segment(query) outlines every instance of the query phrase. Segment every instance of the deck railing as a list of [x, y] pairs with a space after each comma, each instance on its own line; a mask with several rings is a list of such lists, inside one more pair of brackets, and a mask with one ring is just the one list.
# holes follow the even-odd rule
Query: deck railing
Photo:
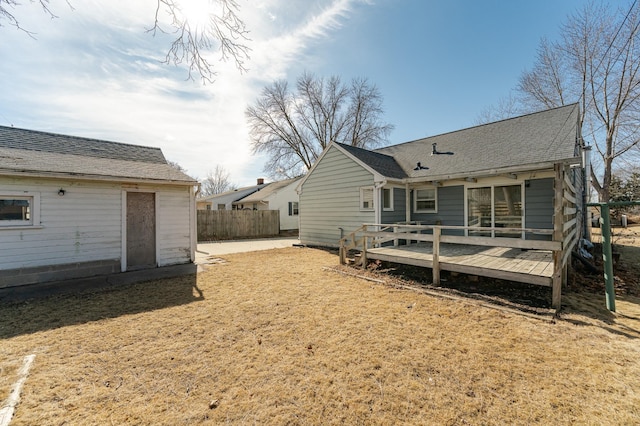
[[[425, 225], [414, 223], [380, 224], [371, 223], [363, 225], [340, 240], [340, 263], [346, 264], [349, 251], [356, 250], [360, 252], [360, 258], [356, 261], [356, 265], [367, 266], [367, 250], [391, 242], [395, 245], [404, 240], [406, 244], [413, 242], [431, 242], [433, 246], [433, 282], [439, 285], [440, 279], [439, 256], [441, 243], [487, 246], [552, 251], [554, 266], [552, 278], [552, 305], [559, 309], [562, 283], [566, 282], [567, 264], [572, 251], [578, 240], [580, 215], [577, 206], [577, 196], [575, 187], [571, 182], [569, 169], [560, 164], [555, 167], [555, 191], [553, 229], [462, 226]], [[467, 234], [475, 232], [486, 232], [492, 235], [511, 233], [519, 235], [551, 235], [551, 240], [542, 240], [489, 236], [471, 236]], [[463, 235], [450, 235], [451, 231], [443, 234], [442, 230], [455, 231]]]

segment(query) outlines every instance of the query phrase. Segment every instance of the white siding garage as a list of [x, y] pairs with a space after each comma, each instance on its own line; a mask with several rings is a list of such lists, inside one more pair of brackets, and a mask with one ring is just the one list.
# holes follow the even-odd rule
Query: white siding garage
[[[195, 246], [195, 180], [168, 165], [160, 149], [4, 127], [0, 127], [0, 288], [97, 275], [116, 273], [139, 268], [135, 261], [135, 249], [131, 241], [146, 243], [147, 257], [141, 266], [156, 267], [193, 262]], [[146, 194], [151, 206], [135, 212], [127, 211], [128, 194]], [[136, 231], [131, 222], [135, 219], [148, 225], [146, 237], [126, 234]]]

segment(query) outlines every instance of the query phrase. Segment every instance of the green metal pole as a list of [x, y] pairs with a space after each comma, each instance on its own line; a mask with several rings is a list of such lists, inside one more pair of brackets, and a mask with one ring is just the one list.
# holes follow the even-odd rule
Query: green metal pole
[[615, 303], [615, 297], [612, 252], [611, 239], [610, 212], [609, 204], [605, 203], [600, 204], [601, 210], [601, 216], [600, 220], [602, 236], [602, 246], [604, 266], [605, 291], [606, 293], [606, 308], [612, 312], [616, 312]]

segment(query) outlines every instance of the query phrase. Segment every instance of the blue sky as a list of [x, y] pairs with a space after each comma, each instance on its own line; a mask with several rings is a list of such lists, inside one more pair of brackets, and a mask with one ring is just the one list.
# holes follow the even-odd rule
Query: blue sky
[[168, 159], [183, 165], [191, 176], [202, 178], [219, 163], [230, 173], [230, 180], [241, 186], [252, 184], [262, 175], [263, 158], [251, 155], [244, 110], [257, 99], [262, 88], [279, 78], [293, 82], [305, 70], [320, 76], [339, 75], [345, 82], [355, 77], [367, 77], [384, 95], [385, 120], [395, 126], [388, 143], [394, 144], [472, 126], [482, 110], [511, 93], [523, 71], [531, 67], [541, 38], [558, 39], [560, 27], [569, 15], [584, 4], [584, 0], [485, 0], [314, 0], [239, 0], [242, 15], [251, 33], [249, 72], [241, 75], [231, 63], [217, 63], [218, 75], [215, 83], [203, 86], [200, 81], [188, 81], [186, 69], [160, 63], [170, 43], [166, 37], [153, 37], [143, 30], [152, 25], [156, 0], [72, 0], [73, 10], [62, 0], [52, 0], [50, 5], [59, 18], [51, 20], [35, 5], [25, 2], [14, 11], [23, 26], [37, 33], [36, 40], [2, 22], [0, 29], [0, 125], [10, 126], [160, 147]]

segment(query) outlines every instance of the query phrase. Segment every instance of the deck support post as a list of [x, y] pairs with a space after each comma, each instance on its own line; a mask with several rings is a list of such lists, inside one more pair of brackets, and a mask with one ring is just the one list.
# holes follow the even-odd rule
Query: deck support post
[[439, 260], [440, 242], [441, 228], [438, 226], [434, 226], [433, 231], [433, 251], [432, 272], [433, 284], [438, 285], [440, 284], [440, 269]]

